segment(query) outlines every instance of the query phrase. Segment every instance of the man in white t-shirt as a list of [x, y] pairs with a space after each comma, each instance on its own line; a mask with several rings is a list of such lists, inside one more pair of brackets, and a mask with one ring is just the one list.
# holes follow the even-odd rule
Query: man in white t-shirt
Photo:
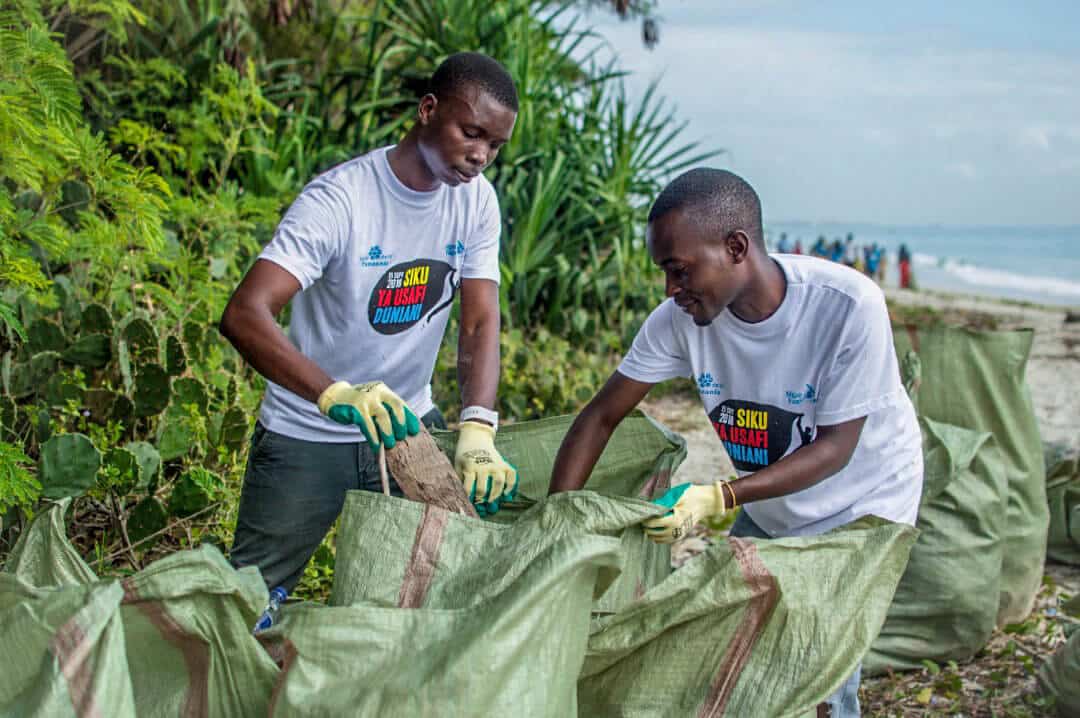
[[[433, 402], [430, 381], [455, 294], [461, 292], [458, 374], [463, 406], [455, 466], [480, 513], [491, 513], [517, 488], [517, 473], [493, 447], [498, 414], [494, 411], [499, 375], [499, 241], [502, 222], [494, 189], [481, 173], [511, 136], [519, 105], [511, 76], [499, 63], [479, 53], [459, 53], [448, 58], [433, 74], [429, 91], [419, 102], [415, 124], [398, 145], [376, 150], [329, 170], [308, 184], [287, 212], [271, 240], [234, 293], [221, 319], [221, 331], [268, 383], [251, 444], [231, 558], [235, 566], [257, 565], [268, 585], [294, 589], [307, 562], [340, 512], [347, 489], [380, 490], [376, 451], [419, 431], [418, 415], [426, 425], [446, 427]], [[288, 337], [274, 320], [288, 302], [293, 301]]]
[[[915, 411], [901, 383], [884, 296], [874, 282], [852, 269], [813, 257], [767, 254], [763, 238], [760, 201], [750, 185], [729, 171], [697, 168], [680, 176], [665, 188], [650, 210], [647, 241], [652, 260], [664, 270], [668, 299], [650, 314], [617, 371], [576, 419], [559, 451], [552, 473], [551, 492], [581, 489], [614, 429], [656, 383], [678, 377], [693, 378], [705, 409], [741, 478], [717, 477], [710, 485], [677, 485], [657, 501], [673, 510], [644, 524], [647, 535], [660, 543], [685, 536], [695, 522], [742, 507], [731, 534], [763, 538], [818, 534], [870, 514], [910, 524], [915, 522], [923, 481], [921, 442]], [[832, 717], [858, 715], [858, 670], [828, 702]]]

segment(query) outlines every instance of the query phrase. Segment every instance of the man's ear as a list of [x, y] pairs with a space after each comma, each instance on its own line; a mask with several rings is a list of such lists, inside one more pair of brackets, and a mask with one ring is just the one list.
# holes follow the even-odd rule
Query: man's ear
[[747, 234], [742, 230], [734, 230], [725, 237], [726, 249], [734, 264], [738, 264], [745, 260], [749, 253], [751, 240]]
[[438, 104], [438, 99], [430, 93], [423, 96], [419, 103], [417, 113], [418, 120], [420, 124], [426, 126], [431, 122]]

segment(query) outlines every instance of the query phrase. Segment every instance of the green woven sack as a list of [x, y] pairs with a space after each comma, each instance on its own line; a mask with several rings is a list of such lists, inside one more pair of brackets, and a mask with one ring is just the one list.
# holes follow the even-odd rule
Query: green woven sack
[[1007, 491], [1001, 500], [1005, 510], [999, 607], [997, 625], [1020, 622], [1030, 613], [1041, 583], [1046, 552], [1049, 514], [1047, 505], [1043, 451], [1029, 391], [1024, 378], [1033, 338], [1032, 330], [980, 331], [946, 327], [920, 329], [899, 327], [893, 328], [897, 355], [903, 357], [913, 348], [921, 361], [921, 385], [918, 392], [919, 414], [935, 421], [991, 434], [999, 453]]
[[1057, 561], [1080, 566], [1080, 453], [1075, 448], [1071, 449], [1057, 445], [1045, 447], [1047, 474], [1046, 487], [1050, 516], [1047, 556]]
[[[1074, 626], [1068, 639], [1040, 669], [1038, 675], [1039, 684], [1044, 693], [1054, 698], [1058, 717], [1063, 718], [1074, 718], [1080, 715], [1080, 630]], [[1080, 616], [1080, 597], [1076, 597], [1063, 608], [1068, 612], [1076, 616]]]
[[[669, 488], [671, 478], [686, 456], [686, 444], [684, 439], [639, 411], [634, 411], [623, 420], [613, 434], [589, 478], [588, 489], [601, 494], [648, 499], [659, 496]], [[556, 455], [575, 417], [567, 415], [503, 426], [496, 436], [496, 446], [505, 458], [518, 469], [521, 480], [519, 500], [504, 506], [492, 520], [498, 523], [512, 523], [537, 500], [546, 497]], [[609, 613], [632, 601], [650, 587], [662, 581], [670, 572], [670, 547], [651, 542], [639, 531], [623, 533], [620, 537], [623, 572], [594, 605], [594, 612]], [[435, 437], [441, 448], [452, 458], [457, 432], [436, 432]], [[338, 603], [332, 595], [331, 604]]]
[[866, 675], [877, 675], [888, 669], [918, 669], [925, 658], [940, 661], [968, 659], [984, 646], [996, 625], [1002, 557], [1003, 513], [999, 510], [1004, 481], [999, 455], [986, 432], [978, 432], [922, 418], [920, 422], [923, 438], [925, 477], [917, 526], [921, 530], [881, 631], [863, 664]]
[[99, 580], [71, 547], [64, 532], [65, 501], [39, 515], [21, 538], [0, 575], [0, 645], [27, 660], [11, 661], [12, 670], [0, 671], [0, 715], [57, 715], [156, 716], [197, 715], [261, 716], [267, 712], [272, 687], [279, 671], [250, 630], [268, 598], [266, 589], [256, 569], [234, 570], [213, 546], [171, 554], [124, 580]]

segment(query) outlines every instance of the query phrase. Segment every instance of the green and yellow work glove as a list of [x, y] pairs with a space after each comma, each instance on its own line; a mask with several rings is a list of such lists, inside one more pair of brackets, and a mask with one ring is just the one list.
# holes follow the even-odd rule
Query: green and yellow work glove
[[369, 444], [376, 449], [381, 442], [387, 449], [394, 447], [397, 441], [419, 433], [421, 423], [403, 401], [381, 381], [352, 385], [344, 381], [339, 381], [327, 388], [319, 397], [317, 403], [321, 412], [338, 423], [358, 426]]
[[494, 446], [495, 428], [481, 422], [465, 421], [460, 424], [454, 464], [457, 472], [471, 501], [480, 516], [497, 513], [502, 500], [512, 500], [516, 494], [518, 479], [516, 469], [502, 458]]
[[730, 506], [726, 503], [724, 492], [724, 482], [720, 481], [709, 485], [682, 484], [670, 489], [653, 503], [672, 509], [663, 516], [646, 520], [643, 524], [646, 535], [656, 543], [666, 544], [688, 535], [692, 527], [701, 520], [711, 516], [721, 516], [734, 506], [734, 500]]

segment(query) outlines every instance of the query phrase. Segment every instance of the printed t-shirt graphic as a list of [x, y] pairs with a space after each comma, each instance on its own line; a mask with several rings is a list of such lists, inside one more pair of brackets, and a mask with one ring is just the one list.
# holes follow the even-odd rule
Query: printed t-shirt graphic
[[718, 436], [722, 442], [735, 467], [741, 471], [756, 471], [777, 461], [791, 451], [811, 442], [814, 428], [803, 426], [804, 413], [797, 414], [775, 406], [740, 400], [730, 399], [719, 404], [709, 412], [709, 417]]
[[373, 328], [381, 334], [392, 335], [405, 331], [423, 319], [429, 320], [437, 313], [449, 307], [453, 300], [457, 287], [454, 281], [456, 270], [445, 262], [427, 259], [422, 259], [395, 265], [387, 270], [375, 285], [368, 304], [368, 317]]

